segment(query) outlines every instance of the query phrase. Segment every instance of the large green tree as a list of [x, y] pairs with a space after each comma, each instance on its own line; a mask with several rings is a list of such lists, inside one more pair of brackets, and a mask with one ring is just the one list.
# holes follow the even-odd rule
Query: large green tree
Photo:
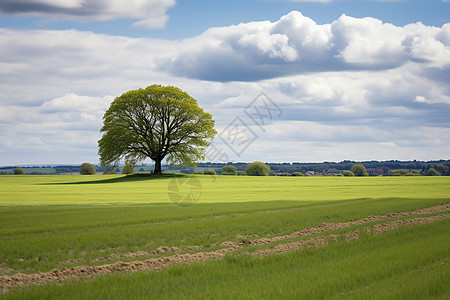
[[104, 136], [98, 141], [100, 160], [103, 165], [116, 165], [120, 160], [141, 162], [147, 158], [152, 159], [155, 163], [154, 174], [161, 174], [161, 161], [166, 158], [169, 163], [186, 166], [195, 166], [197, 161], [204, 158], [206, 148], [217, 132], [214, 128], [214, 121], [211, 115], [198, 106], [197, 101], [186, 93], [178, 88], [170, 86], [153, 85], [143, 89], [133, 90], [125, 93], [115, 99], [103, 117], [104, 124], [101, 130]]
[[246, 170], [245, 168], [245, 173], [250, 176], [269, 176], [270, 172], [270, 166], [269, 166], [262, 162], [258, 162], [258, 161], [247, 165]]
[[355, 176], [369, 176], [369, 175], [364, 165], [360, 164], [356, 164], [351, 168], [351, 172], [353, 172]]

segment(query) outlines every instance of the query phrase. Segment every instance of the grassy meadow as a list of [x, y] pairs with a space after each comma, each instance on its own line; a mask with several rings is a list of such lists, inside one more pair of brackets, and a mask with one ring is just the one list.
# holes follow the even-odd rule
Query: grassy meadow
[[[272, 238], [319, 226], [323, 223], [343, 223], [398, 212], [410, 211], [450, 203], [450, 177], [380, 177], [360, 178], [338, 177], [304, 177], [172, 176], [153, 177], [113, 175], [83, 176], [26, 176], [0, 176], [0, 275], [29, 274], [79, 266], [98, 266], [118, 261], [129, 262], [178, 254], [217, 251], [225, 247], [223, 242], [246, 243], [259, 238]], [[173, 299], [232, 298], [255, 299], [267, 298], [386, 299], [407, 299], [450, 298], [450, 219], [445, 218], [430, 223], [406, 226], [378, 235], [366, 233], [351, 242], [342, 238], [321, 247], [311, 247], [260, 257], [251, 254], [257, 250], [272, 249], [281, 244], [319, 236], [344, 235], [352, 231], [393, 221], [388, 219], [289, 239], [270, 244], [244, 247], [228, 253], [222, 258], [195, 263], [174, 265], [163, 269], [111, 274], [93, 278], [70, 279], [60, 283], [51, 282], [41, 285], [14, 289], [0, 297], [15, 299], [31, 298], [36, 299], [139, 299], [158, 298]], [[170, 195], [190, 195], [193, 186], [196, 191], [195, 203], [182, 201], [176, 206], [171, 200]], [[401, 216], [405, 221], [419, 216]], [[425, 214], [433, 216], [445, 212]]]

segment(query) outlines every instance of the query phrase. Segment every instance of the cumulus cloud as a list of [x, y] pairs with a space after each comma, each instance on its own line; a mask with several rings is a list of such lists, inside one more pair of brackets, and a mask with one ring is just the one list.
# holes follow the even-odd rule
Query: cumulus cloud
[[160, 28], [164, 27], [168, 19], [166, 13], [168, 9], [175, 5], [175, 0], [129, 0], [125, 1], [115, 0], [108, 1], [98, 0], [91, 0], [87, 1], [79, 0], [5, 0], [0, 2], [0, 12], [6, 14], [45, 17], [44, 18], [72, 20], [84, 22], [89, 21], [99, 21], [128, 18], [137, 19], [142, 20], [135, 23], [135, 26], [150, 29]]
[[128, 90], [156, 83], [178, 86], [196, 98], [204, 109], [213, 114], [219, 132], [239, 116], [248, 124], [253, 123], [243, 111], [263, 89], [284, 113], [262, 129], [253, 124], [258, 139], [239, 157], [229, 156], [231, 160], [315, 161], [349, 159], [445, 159], [450, 150], [449, 123], [450, 107], [450, 65], [448, 52], [450, 45], [450, 23], [438, 28], [417, 23], [398, 27], [370, 18], [359, 19], [343, 16], [331, 24], [319, 25], [296, 11], [275, 22], [256, 22], [210, 29], [195, 38], [178, 41], [156, 39], [119, 37], [74, 30], [57, 31], [0, 29], [0, 129], [0, 148], [1, 164], [50, 162], [38, 158], [46, 157], [57, 163], [97, 161], [97, 143], [104, 113], [113, 98]]
[[420, 23], [398, 27], [373, 18], [355, 18], [344, 15], [330, 24], [319, 25], [299, 12], [293, 11], [275, 22], [260, 22], [246, 23], [233, 26], [210, 29], [200, 36], [182, 41], [180, 45], [181, 51], [169, 59], [162, 60], [159, 67], [175, 75], [199, 78], [204, 80], [223, 81], [253, 81], [290, 75], [312, 72], [356, 70], [382, 70], [396, 68], [408, 62], [416, 62], [425, 64], [430, 67], [446, 67], [450, 65], [449, 24], [445, 24], [442, 28], [426, 26]]

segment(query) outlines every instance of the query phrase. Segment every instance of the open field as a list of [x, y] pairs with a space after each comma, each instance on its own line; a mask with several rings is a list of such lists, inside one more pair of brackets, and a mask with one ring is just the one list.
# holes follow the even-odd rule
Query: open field
[[0, 176], [0, 284], [6, 298], [60, 299], [139, 298], [196, 298], [341, 298], [417, 299], [450, 297], [450, 204], [450, 177], [309, 178], [274, 177], [194, 176], [196, 189], [202, 189], [197, 204], [190, 206], [176, 206], [167, 198], [174, 180], [178, 180], [180, 193], [190, 193], [190, 188], [182, 184], [190, 177], [128, 177], [108, 175], [102, 176]]

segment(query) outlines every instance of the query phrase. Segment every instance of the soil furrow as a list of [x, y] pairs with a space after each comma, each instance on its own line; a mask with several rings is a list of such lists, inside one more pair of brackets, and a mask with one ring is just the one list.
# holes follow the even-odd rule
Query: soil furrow
[[[355, 221], [340, 223], [325, 223], [313, 228], [306, 228], [300, 231], [287, 235], [279, 236], [271, 238], [263, 238], [250, 241], [238, 242], [225, 242], [221, 244], [226, 248], [211, 252], [199, 252], [191, 254], [177, 254], [164, 257], [148, 259], [142, 261], [126, 262], [118, 261], [114, 263], [96, 266], [80, 266], [69, 268], [57, 269], [47, 272], [41, 272], [30, 274], [22, 274], [6, 275], [0, 276], [0, 289], [4, 294], [14, 288], [36, 284], [41, 284], [49, 281], [60, 282], [71, 278], [82, 277], [92, 277], [115, 272], [132, 272], [140, 270], [145, 270], [160, 269], [174, 264], [189, 263], [214, 259], [240, 248], [257, 245], [263, 245], [287, 239], [292, 238], [322, 233], [378, 220], [384, 220], [397, 218], [414, 215], [428, 214], [446, 211], [450, 209], [450, 203], [444, 205], [440, 205], [424, 209], [420, 209], [412, 212], [406, 212], [392, 213], [381, 216], [371, 216]], [[305, 247], [314, 247], [323, 246], [333, 241], [339, 240], [342, 235], [349, 241], [359, 238], [359, 234], [364, 230], [371, 234], [378, 234], [395, 229], [401, 226], [426, 223], [450, 217], [450, 214], [441, 214], [436, 216], [407, 219], [402, 219], [391, 222], [376, 225], [364, 229], [360, 229], [340, 235], [334, 234], [327, 236], [319, 236], [306, 240], [280, 244], [270, 249], [260, 249], [253, 252], [253, 255], [260, 256], [264, 256], [272, 254], [281, 253]]]

